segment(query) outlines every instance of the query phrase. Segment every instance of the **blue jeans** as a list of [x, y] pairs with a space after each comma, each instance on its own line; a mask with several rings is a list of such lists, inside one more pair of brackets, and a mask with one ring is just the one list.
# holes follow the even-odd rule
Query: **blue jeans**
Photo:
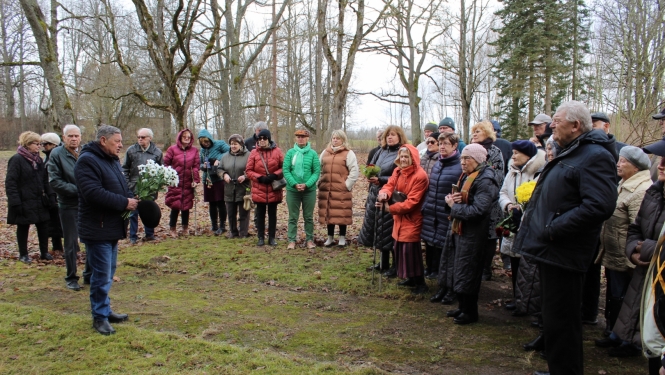
[[[138, 240], [138, 237], [137, 235], [138, 229], [139, 211], [138, 209], [131, 212], [129, 219], [130, 239]], [[146, 237], [154, 237], [154, 228], [149, 228], [144, 225], [145, 233]]]
[[116, 268], [118, 245], [118, 240], [114, 241], [87, 241], [85, 242], [89, 265], [92, 269], [92, 273], [90, 281], [90, 296], [92, 315], [95, 320], [106, 320], [111, 313], [109, 293]]

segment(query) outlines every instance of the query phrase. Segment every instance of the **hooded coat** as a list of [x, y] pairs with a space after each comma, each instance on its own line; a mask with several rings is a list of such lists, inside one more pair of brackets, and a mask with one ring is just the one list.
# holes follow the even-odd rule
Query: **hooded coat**
[[340, 147], [336, 152], [330, 145], [320, 155], [321, 170], [318, 188], [318, 205], [319, 221], [321, 224], [334, 225], [351, 225], [353, 222], [353, 202], [352, 189], [358, 178], [359, 174], [359, 169], [356, 157], [354, 152], [344, 147]]
[[[278, 178], [283, 178], [283, 173], [282, 168], [284, 160], [284, 156], [280, 148], [276, 145], [274, 141], [270, 141], [270, 147], [266, 149], [258, 147], [251, 151], [247, 162], [246, 175], [252, 180], [252, 201], [259, 204], [278, 203], [282, 201], [283, 197], [283, 189], [275, 191], [270, 183], [266, 184], [259, 182], [257, 178], [271, 174], [275, 174]], [[263, 161], [264, 160], [268, 168], [268, 174]]]
[[421, 234], [421, 239], [426, 242], [440, 248], [443, 248], [450, 223], [449, 217], [450, 209], [443, 198], [452, 192], [452, 185], [457, 183], [462, 171], [460, 164], [460, 153], [456, 150], [453, 155], [446, 158], [441, 158], [435, 163], [429, 176], [428, 190], [425, 196], [422, 209], [423, 215], [423, 224]]
[[[202, 180], [205, 181], [209, 178], [213, 184], [222, 180], [217, 173], [211, 173], [212, 171], [215, 160], [221, 161], [223, 156], [230, 151], [230, 146], [223, 140], [214, 140], [208, 130], [203, 129], [199, 131], [198, 135], [199, 143], [202, 138], [208, 139], [211, 145], [207, 148], [203, 147], [202, 145], [199, 151], [200, 161], [200, 168], [203, 172]], [[211, 160], [209, 169], [204, 167], [204, 162]]]
[[[247, 190], [251, 185], [249, 178], [245, 174], [245, 171], [250, 154], [245, 148], [243, 144], [237, 153], [229, 152], [222, 157], [218, 170], [219, 177], [223, 179], [224, 174], [228, 174], [232, 180], [229, 184], [225, 182], [224, 197], [224, 202], [242, 202]], [[242, 184], [237, 182], [238, 177], [242, 176], [245, 175], [245, 180]]]
[[577, 137], [550, 162], [546, 164], [539, 178], [524, 216], [512, 250], [537, 261], [577, 272], [586, 272], [593, 259], [603, 222], [612, 216], [617, 198], [615, 157], [616, 149], [613, 140], [600, 130], [592, 130]]
[[194, 141], [192, 133], [192, 140], [189, 145], [184, 146], [181, 140], [183, 132], [192, 132], [188, 129], [184, 129], [178, 133], [176, 140], [176, 145], [169, 147], [164, 157], [163, 162], [165, 166], [170, 166], [178, 172], [179, 180], [179, 184], [175, 187], [169, 187], [165, 197], [165, 203], [169, 208], [184, 211], [190, 210], [193, 206], [195, 189], [191, 187], [193, 182], [200, 183], [198, 150], [193, 145]]
[[497, 175], [492, 167], [487, 165], [482, 165], [479, 173], [470, 188], [467, 203], [454, 204], [450, 211], [450, 218], [460, 220], [462, 224], [461, 235], [455, 234], [449, 229], [443, 252], [446, 256], [442, 256], [439, 272], [439, 285], [452, 288], [455, 293], [470, 294], [477, 294], [480, 287], [483, 261], [485, 257], [487, 246], [487, 229], [492, 221], [490, 215], [493, 206], [498, 205], [499, 187]]
[[[380, 171], [378, 176], [379, 185], [370, 184], [368, 195], [366, 200], [364, 221], [358, 239], [361, 244], [371, 248], [374, 244], [375, 229], [376, 231], [376, 248], [382, 251], [392, 251], [394, 243], [392, 238], [393, 218], [392, 214], [387, 210], [383, 211], [375, 206], [379, 190], [387, 183], [397, 165], [395, 163], [397, 156], [397, 152], [402, 145], [398, 144], [393, 146], [385, 146], [378, 150], [370, 163], [380, 167]], [[375, 215], [378, 215], [375, 228]]]
[[420, 165], [420, 159], [417, 148], [408, 144], [404, 145], [410, 152], [412, 163], [411, 165], [403, 169], [399, 167], [394, 170], [392, 176], [379, 192], [385, 193], [389, 200], [395, 190], [406, 194], [406, 201], [394, 203], [389, 206], [389, 211], [393, 216], [394, 223], [392, 233], [392, 238], [399, 242], [420, 242], [420, 238], [423, 218], [422, 211], [423, 197], [427, 190], [429, 181], [426, 172]]

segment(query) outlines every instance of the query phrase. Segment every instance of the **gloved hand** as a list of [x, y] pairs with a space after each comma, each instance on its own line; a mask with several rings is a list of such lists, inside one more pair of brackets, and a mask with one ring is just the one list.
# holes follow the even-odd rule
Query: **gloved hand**
[[272, 181], [270, 182], [275, 181], [279, 180], [279, 177], [275, 174], [269, 174], [267, 177]]
[[260, 176], [262, 177], [258, 177], [258, 181], [263, 184], [270, 184], [271, 182], [271, 181], [268, 176]]

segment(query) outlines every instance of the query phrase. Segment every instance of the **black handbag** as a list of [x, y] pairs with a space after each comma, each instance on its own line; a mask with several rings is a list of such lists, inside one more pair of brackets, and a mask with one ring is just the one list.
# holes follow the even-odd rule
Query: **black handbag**
[[[275, 180], [271, 182], [271, 185], [274, 191], [277, 191], [283, 189], [286, 185], [287, 184], [285, 178], [280, 178], [282, 179]], [[258, 152], [263, 164], [267, 174], [268, 176], [270, 173], [268, 169], [267, 164], [260, 152]]]
[[407, 194], [399, 191], [395, 190], [392, 195], [389, 201], [389, 204], [400, 203], [406, 201], [407, 197]]

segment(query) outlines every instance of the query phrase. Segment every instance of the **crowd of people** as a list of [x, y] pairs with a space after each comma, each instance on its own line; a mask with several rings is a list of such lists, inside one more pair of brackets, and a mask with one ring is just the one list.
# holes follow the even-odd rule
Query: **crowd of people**
[[[540, 334], [523, 348], [540, 352], [553, 374], [583, 374], [582, 325], [597, 325], [602, 265], [607, 283], [604, 336], [594, 342], [614, 357], [647, 356], [650, 374], [665, 374], [661, 362], [665, 346], [665, 255], [662, 251], [665, 229], [665, 139], [640, 149], [617, 141], [610, 132], [610, 118], [604, 113], [591, 113], [583, 103], [572, 101], [561, 103], [553, 117], [541, 113], [532, 120], [533, 138], [509, 142], [501, 138], [501, 127], [497, 121], [482, 121], [472, 125], [468, 146], [459, 137], [451, 117], [424, 125], [424, 142], [411, 146], [402, 127], [390, 126], [376, 133], [379, 145], [369, 153], [367, 164], [375, 173], [365, 173], [369, 185], [358, 243], [380, 252], [380, 259], [368, 269], [399, 280], [398, 286], [411, 287], [414, 294], [428, 294], [427, 278], [438, 286], [429, 301], [446, 305], [459, 304], [445, 313], [461, 326], [479, 321], [478, 300], [482, 282], [491, 279], [492, 262], [497, 251], [512, 276], [512, 300], [504, 305], [514, 316], [534, 316]], [[87, 246], [83, 282], [89, 284], [94, 329], [105, 335], [115, 333], [110, 324], [127, 320], [129, 316], [111, 311], [109, 295], [116, 264], [118, 241], [126, 237], [126, 222], [122, 213], [129, 211], [129, 242], [137, 244], [140, 213], [135, 191], [140, 167], [149, 161], [175, 169], [179, 185], [169, 187], [164, 200], [169, 209], [169, 236], [188, 236], [190, 213], [195, 204], [197, 185], [203, 183], [203, 200], [208, 203], [212, 234], [236, 238], [248, 238], [250, 218], [253, 212], [258, 246], [276, 246], [277, 207], [285, 198], [288, 211], [287, 249], [294, 249], [298, 239], [298, 220], [303, 213], [305, 247], [315, 249], [314, 209], [317, 205], [319, 223], [328, 229], [324, 246], [347, 246], [347, 228], [353, 221], [353, 189], [362, 171], [343, 131], [335, 130], [320, 154], [311, 147], [309, 130], [296, 130], [294, 144], [285, 154], [273, 140], [265, 122], [258, 122], [250, 139], [234, 133], [227, 141], [217, 140], [204, 128], [195, 139], [193, 131], [184, 128], [164, 154], [153, 141], [153, 132], [146, 128], [137, 131], [137, 142], [128, 148], [121, 164], [122, 131], [106, 124], [98, 127], [96, 139], [81, 147], [81, 130], [75, 125], [64, 126], [62, 134], [25, 132], [20, 135], [18, 151], [9, 161], [5, 185], [8, 199], [7, 223], [15, 225], [20, 262], [31, 263], [27, 244], [29, 225], [36, 225], [41, 260], [53, 260], [47, 248], [50, 237], [54, 251], [64, 250], [67, 289], [81, 290], [76, 262], [80, 241]], [[145, 225], [143, 241], [155, 241], [155, 229]], [[665, 109], [653, 117], [665, 128]]]

